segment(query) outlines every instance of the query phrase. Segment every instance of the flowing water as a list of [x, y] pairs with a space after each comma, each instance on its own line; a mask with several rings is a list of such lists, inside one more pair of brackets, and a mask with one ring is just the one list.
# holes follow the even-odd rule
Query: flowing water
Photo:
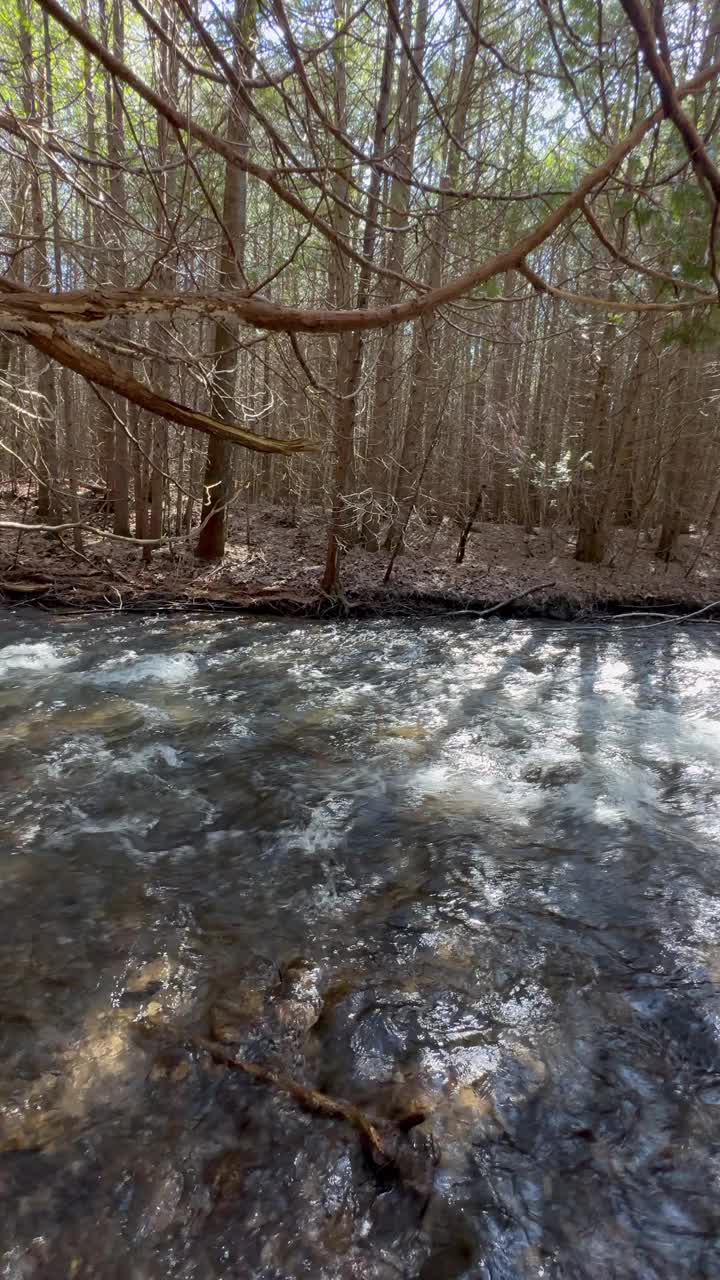
[[[718, 1280], [720, 1257], [720, 634], [711, 628], [598, 629], [518, 623], [324, 624], [258, 620], [76, 620], [6, 615], [0, 622], [0, 796], [4, 833], [0, 855], [0, 1277], [116, 1280], [476, 1278], [480, 1280]], [[196, 1037], [362, 1108], [417, 1155], [417, 1178], [379, 1163], [348, 1121], [305, 1108], [286, 1091], [214, 1062]]]

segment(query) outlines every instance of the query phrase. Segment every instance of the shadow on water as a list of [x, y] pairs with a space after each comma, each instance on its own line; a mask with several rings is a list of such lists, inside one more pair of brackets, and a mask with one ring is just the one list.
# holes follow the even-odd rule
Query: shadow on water
[[[271, 622], [118, 623], [75, 627], [4, 621], [0, 796], [7, 833], [0, 957], [2, 1276], [290, 1280], [296, 1276], [494, 1280], [693, 1280], [720, 1275], [717, 1120], [720, 1097], [718, 865], [719, 643], [713, 630], [633, 632], [519, 624], [343, 627]], [[190, 1039], [199, 1033], [393, 1123], [419, 1143], [432, 1136], [440, 1154], [429, 1195], [373, 1166], [351, 1126], [301, 1110], [290, 1097], [213, 1063]]]

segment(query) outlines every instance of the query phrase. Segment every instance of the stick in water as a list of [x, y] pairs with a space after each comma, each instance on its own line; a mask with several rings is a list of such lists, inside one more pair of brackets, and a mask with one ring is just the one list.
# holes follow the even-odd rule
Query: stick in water
[[453, 611], [448, 616], [470, 615], [474, 617], [483, 617], [491, 614], [533, 593], [548, 589], [557, 585], [554, 581], [543, 584], [539, 584], [529, 588], [524, 591], [505, 599], [486, 609], [479, 611], [468, 609]]

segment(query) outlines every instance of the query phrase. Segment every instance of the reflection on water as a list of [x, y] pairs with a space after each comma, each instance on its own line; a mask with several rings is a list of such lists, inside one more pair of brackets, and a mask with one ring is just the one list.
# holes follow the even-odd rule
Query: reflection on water
[[[157, 1280], [435, 1277], [486, 1280], [697, 1280], [720, 1276], [720, 878], [720, 642], [714, 629], [630, 631], [518, 624], [342, 625], [226, 620], [77, 622], [8, 616], [0, 624], [0, 797], [3, 823], [0, 952], [0, 1276]], [[350, 1125], [303, 1111], [291, 1098], [215, 1064], [191, 1041], [198, 1033], [434, 1141], [439, 1154], [430, 1197], [375, 1168]]]

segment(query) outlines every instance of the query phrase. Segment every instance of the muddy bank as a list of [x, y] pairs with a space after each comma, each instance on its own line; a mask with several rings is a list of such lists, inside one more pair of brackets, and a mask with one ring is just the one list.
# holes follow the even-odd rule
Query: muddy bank
[[42, 533], [3, 533], [0, 537], [0, 589], [4, 604], [35, 603], [46, 609], [154, 612], [229, 611], [303, 617], [411, 617], [492, 611], [498, 615], [563, 621], [601, 619], [642, 610], [683, 615], [711, 606], [702, 617], [720, 617], [720, 543], [691, 533], [681, 540], [675, 555], [667, 561], [656, 558], [654, 537], [629, 530], [615, 530], [603, 565], [585, 565], [575, 561], [573, 529], [526, 530], [516, 525], [479, 524], [468, 543], [463, 564], [456, 563], [457, 535], [452, 525], [414, 530], [408, 550], [394, 562], [390, 584], [383, 583], [388, 557], [353, 545], [341, 559], [342, 593], [333, 600], [319, 590], [324, 558], [324, 525], [321, 511], [290, 525], [284, 513], [272, 508], [254, 513], [250, 523], [232, 521], [224, 561], [210, 565], [197, 562], [187, 541], [156, 551], [148, 564], [131, 542], [109, 542], [87, 534], [82, 558], [66, 542]]
[[16, 571], [0, 582], [0, 602], [7, 607], [32, 606], [51, 612], [104, 612], [136, 614], [168, 613], [177, 615], [196, 613], [267, 615], [303, 618], [387, 618], [478, 617], [519, 618], [555, 621], [610, 621], [641, 614], [637, 621], [668, 618], [709, 621], [720, 620], [720, 599], [713, 601], [704, 596], [679, 595], [613, 596], [602, 598], [580, 595], [571, 596], [544, 583], [500, 600], [495, 594], [465, 595], [454, 592], [432, 592], [398, 588], [343, 592], [335, 599], [317, 591], [285, 589], [250, 591], [201, 592], [128, 588], [122, 589], [109, 578], [58, 582]]

